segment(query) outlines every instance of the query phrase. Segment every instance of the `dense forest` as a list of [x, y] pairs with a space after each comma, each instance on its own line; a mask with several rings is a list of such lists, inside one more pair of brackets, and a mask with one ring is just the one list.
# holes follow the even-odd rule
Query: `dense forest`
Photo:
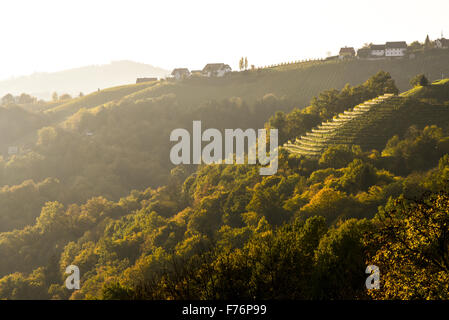
[[[280, 145], [307, 132], [321, 123], [365, 101], [386, 93], [397, 94], [405, 89], [404, 78], [408, 81], [425, 67], [447, 63], [448, 55], [436, 58], [416, 57], [418, 68], [406, 72], [396, 69], [390, 74], [387, 62], [333, 62], [316, 65], [246, 71], [220, 79], [189, 79], [181, 82], [161, 81], [113, 88], [72, 99], [41, 103], [38, 110], [11, 101], [0, 106], [2, 150], [17, 144], [21, 152], [0, 158], [0, 299], [410, 299], [448, 299], [449, 290], [449, 113], [442, 113], [438, 120], [426, 115], [426, 110], [449, 108], [449, 80], [427, 83], [412, 81], [413, 89], [401, 94], [401, 118], [389, 119], [399, 125], [388, 127], [389, 140], [379, 149], [367, 149], [357, 145], [329, 145], [318, 159], [310, 159], [279, 148], [279, 170], [274, 176], [261, 176], [255, 165], [226, 165], [174, 166], [169, 163], [169, 134], [175, 128], [190, 128], [193, 120], [201, 120], [208, 128], [278, 128]], [[365, 290], [365, 268], [374, 264], [381, 269], [381, 290]], [[81, 290], [69, 291], [64, 284], [67, 265], [77, 265], [81, 272]], [[329, 84], [317, 84], [325, 69], [335, 75]], [[372, 73], [361, 80], [362, 71], [349, 81], [352, 68]], [[378, 63], [387, 67], [379, 72]], [[403, 60], [404, 69], [411, 62]]]

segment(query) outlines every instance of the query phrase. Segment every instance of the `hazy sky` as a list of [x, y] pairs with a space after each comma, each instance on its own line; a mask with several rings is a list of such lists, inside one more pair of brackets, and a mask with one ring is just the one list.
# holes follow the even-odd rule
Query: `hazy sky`
[[313, 57], [325, 57], [328, 51], [335, 55], [339, 48], [344, 45], [359, 47], [368, 42], [380, 43], [402, 40], [409, 42], [416, 40], [423, 41], [427, 33], [433, 39], [440, 37], [442, 29], [449, 38], [449, 0], [406, 1], [388, 0], [365, 1], [359, 0], [264, 1], [164, 0], [157, 1], [117, 0], [28, 0], [0, 0], [0, 27], [2, 40], [0, 66], [0, 78], [40, 72], [55, 71], [92, 64], [104, 64], [116, 60], [132, 60], [170, 69], [176, 67], [201, 68], [207, 62], [226, 62], [235, 70], [240, 56], [247, 56], [250, 64], [258, 66]]

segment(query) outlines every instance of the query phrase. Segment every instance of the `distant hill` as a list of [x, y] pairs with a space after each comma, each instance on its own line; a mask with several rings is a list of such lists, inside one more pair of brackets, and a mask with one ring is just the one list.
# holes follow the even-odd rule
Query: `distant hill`
[[84, 108], [88, 109], [102, 105], [115, 100], [119, 100], [124, 97], [158, 84], [158, 81], [150, 81], [137, 84], [132, 84], [114, 87], [94, 92], [88, 95], [71, 99], [52, 108], [48, 108], [45, 112], [58, 114], [59, 119], [64, 116], [68, 116], [78, 111], [79, 109]]
[[114, 61], [109, 64], [101, 65], [94, 65], [77, 68], [51, 73], [35, 73], [31, 75], [18, 77], [0, 81], [0, 96], [10, 93], [14, 95], [18, 95], [24, 92], [42, 99], [49, 99], [55, 90], [58, 94], [67, 93], [77, 96], [80, 92], [89, 93], [101, 89], [127, 84], [134, 83], [137, 77], [165, 77], [169, 72], [164, 69], [141, 63], [130, 61]]

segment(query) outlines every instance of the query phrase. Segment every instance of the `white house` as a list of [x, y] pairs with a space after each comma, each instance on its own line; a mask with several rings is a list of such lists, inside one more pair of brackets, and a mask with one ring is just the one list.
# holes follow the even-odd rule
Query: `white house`
[[405, 41], [401, 41], [397, 42], [387, 42], [385, 46], [385, 56], [388, 57], [403, 57], [405, 54], [407, 49], [407, 45]]
[[186, 68], [177, 68], [173, 70], [171, 74], [177, 80], [178, 80], [182, 79], [187, 78], [191, 75], [190, 71]]
[[355, 51], [353, 47], [344, 47], [340, 49], [339, 54], [339, 59], [343, 59], [348, 58], [355, 57]]
[[436, 39], [435, 42], [435, 46], [436, 48], [445, 49], [449, 48], [449, 39], [442, 38], [440, 39]]
[[210, 77], [222, 77], [226, 74], [232, 71], [231, 67], [229, 65], [222, 63], [210, 63], [212, 64], [208, 64], [203, 68], [202, 72], [205, 76]]
[[380, 57], [385, 56], [385, 53], [386, 45], [374, 45], [374, 44], [370, 46], [370, 48], [371, 52], [370, 52], [372, 56]]

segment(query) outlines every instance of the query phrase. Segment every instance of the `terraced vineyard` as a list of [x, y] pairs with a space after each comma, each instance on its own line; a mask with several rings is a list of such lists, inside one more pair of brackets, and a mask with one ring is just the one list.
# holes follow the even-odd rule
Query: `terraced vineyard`
[[414, 125], [421, 127], [432, 124], [446, 127], [449, 123], [449, 107], [444, 105], [431, 105], [423, 103], [405, 93], [398, 96], [387, 94], [365, 102], [336, 116], [330, 121], [324, 122], [303, 136], [296, 138], [296, 141], [285, 143], [283, 147], [292, 153], [314, 159], [319, 158], [324, 151], [331, 145], [360, 145], [363, 150], [369, 150], [373, 149], [382, 150], [389, 139], [396, 134], [403, 134], [409, 126]]

